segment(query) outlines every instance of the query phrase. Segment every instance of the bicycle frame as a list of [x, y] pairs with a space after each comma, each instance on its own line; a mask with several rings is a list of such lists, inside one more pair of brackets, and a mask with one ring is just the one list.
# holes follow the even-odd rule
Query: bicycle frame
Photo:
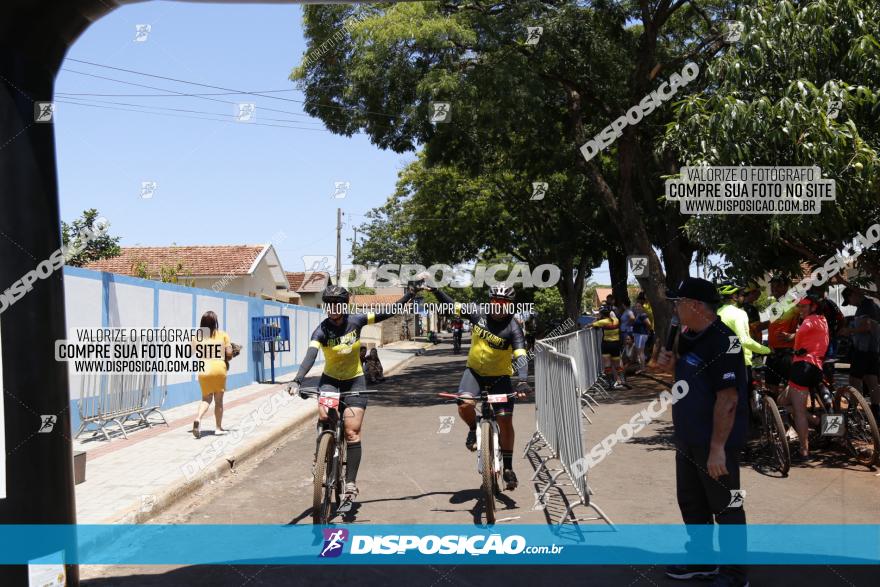
[[[484, 420], [489, 422], [492, 430], [493, 450], [493, 458], [494, 470], [497, 472], [502, 470], [502, 461], [500, 445], [500, 431], [492, 404], [488, 400], [488, 396], [485, 391], [482, 394], [482, 402], [480, 412], [477, 418], [477, 427]], [[477, 433], [477, 473], [481, 476], [483, 472], [482, 451], [482, 435]]]

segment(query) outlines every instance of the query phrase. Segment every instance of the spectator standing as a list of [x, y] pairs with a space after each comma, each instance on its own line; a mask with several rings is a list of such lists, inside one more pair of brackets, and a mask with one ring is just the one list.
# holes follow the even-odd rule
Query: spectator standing
[[613, 380], [612, 389], [620, 389], [625, 387], [622, 381], [618, 368], [618, 363], [620, 355], [620, 337], [619, 322], [609, 307], [603, 306], [599, 312], [600, 319], [590, 324], [589, 328], [600, 328], [603, 334], [601, 345], [601, 351], [603, 359], [603, 368], [605, 373], [611, 372]]
[[760, 325], [761, 321], [759, 311], [755, 305], [755, 303], [760, 296], [761, 291], [758, 285], [751, 281], [747, 286], [740, 290], [740, 307], [746, 314], [748, 319], [749, 331], [751, 338], [762, 344], [762, 339]]
[[724, 324], [733, 331], [743, 352], [742, 354], [746, 368], [746, 373], [749, 399], [748, 406], [750, 410], [754, 407], [752, 403], [757, 403], [757, 398], [752, 398], [752, 353], [766, 355], [771, 352], [769, 348], [754, 340], [749, 333], [749, 319], [745, 311], [735, 305], [734, 301], [739, 290], [736, 286], [729, 284], [721, 284], [718, 289], [721, 305], [718, 310], [718, 314]]
[[642, 306], [646, 314], [651, 325], [648, 337], [645, 346], [645, 355], [653, 357], [654, 356], [653, 347], [655, 337], [654, 330], [655, 321], [654, 320], [653, 310], [650, 303], [648, 301], [644, 291], [640, 291], [637, 296], [637, 300]]
[[634, 306], [635, 319], [633, 323], [633, 331], [634, 345], [637, 350], [637, 355], [640, 369], [644, 369], [646, 361], [646, 344], [651, 331], [653, 330], [653, 325], [641, 302], [637, 301]]
[[809, 457], [809, 433], [807, 404], [810, 393], [810, 388], [821, 383], [823, 360], [827, 352], [829, 337], [827, 321], [819, 311], [820, 298], [814, 294], [809, 294], [797, 303], [802, 321], [796, 333], [794, 344], [795, 350], [788, 383], [783, 403], [791, 403], [794, 416], [794, 424], [799, 440], [800, 449], [797, 460], [806, 461]]
[[878, 375], [880, 369], [880, 308], [874, 300], [865, 296], [860, 290], [853, 288], [847, 288], [843, 290], [844, 305], [856, 305], [856, 310], [853, 327], [842, 329], [842, 333], [851, 335], [852, 341], [850, 376], [849, 384], [861, 391], [866, 397], [871, 396], [871, 409], [876, 419], [880, 422], [880, 386], [878, 386]]
[[214, 311], [206, 311], [200, 319], [200, 328], [208, 328], [209, 336], [199, 344], [207, 346], [212, 345], [220, 345], [222, 358], [210, 359], [206, 361], [205, 368], [198, 376], [202, 398], [198, 408], [197, 417], [193, 423], [192, 434], [198, 440], [201, 434], [200, 421], [214, 400], [215, 434], [220, 435], [227, 433], [222, 427], [223, 407], [223, 396], [226, 387], [227, 371], [227, 361], [232, 358], [232, 348], [230, 339], [227, 333], [219, 329], [218, 317]]
[[[794, 304], [786, 308], [777, 320], [763, 322], [758, 326], [762, 330], [766, 328], [768, 332], [768, 345], [771, 351], [766, 363], [765, 381], [768, 387], [775, 395], [779, 393], [781, 384], [785, 383], [788, 379], [792, 361], [795, 335], [800, 318], [798, 309]], [[779, 301], [783, 299], [789, 289], [790, 281], [782, 276], [774, 276], [770, 282], [771, 294]]]
[[[716, 312], [720, 300], [715, 286], [707, 280], [690, 277], [681, 282], [678, 288], [668, 291], [667, 296], [674, 304], [683, 330], [678, 338], [674, 374], [677, 386], [684, 391], [672, 408], [676, 455], [676, 480], [678, 504], [690, 538], [687, 547], [688, 552], [711, 552], [713, 537], [699, 526], [715, 523], [719, 525], [719, 545], [724, 556], [741, 556], [746, 550], [746, 520], [740, 487], [739, 456], [746, 439], [747, 425], [745, 362], [740, 348], [730, 353], [730, 338], [735, 334], [721, 320]], [[748, 587], [746, 567], [725, 564], [719, 568], [708, 565], [668, 566], [667, 576], [677, 579], [713, 578], [712, 587]], [[664, 349], [658, 353], [658, 368], [667, 370], [673, 365], [674, 353]]]
[[384, 370], [379, 358], [377, 348], [371, 348], [365, 362], [364, 372], [365, 371], [367, 383], [379, 383], [384, 381]]

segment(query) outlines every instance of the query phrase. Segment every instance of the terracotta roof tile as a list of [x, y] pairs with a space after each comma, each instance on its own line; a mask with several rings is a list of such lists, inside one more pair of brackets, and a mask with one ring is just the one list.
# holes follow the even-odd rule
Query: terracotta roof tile
[[148, 274], [157, 275], [160, 267], [174, 267], [181, 262], [186, 273], [195, 276], [247, 275], [252, 264], [264, 249], [266, 245], [198, 245], [192, 246], [149, 247], [123, 247], [120, 255], [86, 264], [85, 268], [127, 275], [135, 275], [134, 268], [137, 263], [146, 263]]
[[330, 276], [327, 272], [310, 271], [308, 272], [285, 272], [289, 285], [289, 290], [297, 292], [306, 293], [321, 292], [328, 284]]

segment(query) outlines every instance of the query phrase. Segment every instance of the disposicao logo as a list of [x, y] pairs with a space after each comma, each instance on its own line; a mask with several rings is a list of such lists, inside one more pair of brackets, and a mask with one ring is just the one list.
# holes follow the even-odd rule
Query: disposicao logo
[[324, 558], [338, 557], [342, 554], [344, 544], [349, 536], [349, 531], [345, 529], [333, 528], [323, 528], [324, 542], [319, 557]]
[[524, 537], [516, 535], [505, 537], [495, 534], [488, 536], [438, 536], [434, 535], [424, 536], [401, 535], [367, 536], [357, 535], [352, 539], [351, 554], [371, 554], [375, 555], [396, 554], [406, 554], [408, 550], [415, 550], [422, 554], [457, 555], [468, 554], [475, 556], [491, 554], [502, 555], [516, 555], [526, 550], [526, 542]]

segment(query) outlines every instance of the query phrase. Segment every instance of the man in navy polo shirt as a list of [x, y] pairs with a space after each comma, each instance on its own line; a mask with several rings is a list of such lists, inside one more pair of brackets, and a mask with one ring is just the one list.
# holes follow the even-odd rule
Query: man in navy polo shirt
[[[690, 537], [688, 550], [692, 552], [712, 552], [712, 533], [691, 526], [713, 524], [730, 525], [719, 530], [721, 557], [744, 554], [746, 547], [744, 493], [740, 489], [739, 454], [746, 440], [747, 424], [747, 375], [742, 348], [732, 330], [722, 323], [716, 313], [720, 301], [715, 285], [706, 280], [688, 277], [666, 295], [674, 304], [682, 329], [678, 339], [674, 375], [676, 381], [686, 380], [688, 392], [672, 407], [676, 455], [677, 502]], [[745, 567], [736, 565], [689, 565], [668, 567], [667, 576], [683, 580], [713, 578], [712, 587], [749, 587]], [[673, 352], [663, 349], [658, 358], [658, 367], [668, 370], [673, 364]]]

